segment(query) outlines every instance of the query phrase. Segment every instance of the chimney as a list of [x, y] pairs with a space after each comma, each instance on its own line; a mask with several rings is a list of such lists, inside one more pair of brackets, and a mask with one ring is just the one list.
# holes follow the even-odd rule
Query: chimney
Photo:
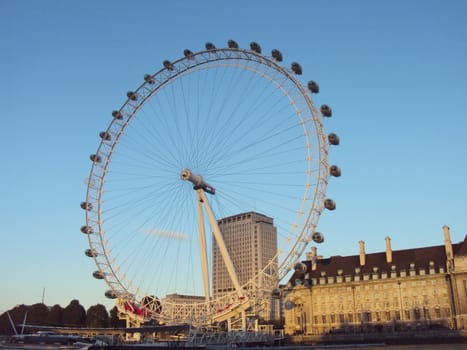
[[445, 248], [447, 259], [449, 260], [453, 259], [453, 250], [451, 241], [450, 236], [450, 229], [448, 226], [444, 225], [443, 227], [444, 237]]
[[360, 242], [359, 240], [360, 252], [360, 266], [364, 266], [365, 264], [365, 243], [362, 239]]
[[391, 244], [391, 240], [389, 236], [388, 236], [385, 238], [386, 242], [386, 262], [389, 263], [387, 264], [392, 263], [392, 253]]
[[312, 267], [312, 271], [316, 271], [317, 267], [317, 249], [314, 245], [311, 249], [311, 255]]

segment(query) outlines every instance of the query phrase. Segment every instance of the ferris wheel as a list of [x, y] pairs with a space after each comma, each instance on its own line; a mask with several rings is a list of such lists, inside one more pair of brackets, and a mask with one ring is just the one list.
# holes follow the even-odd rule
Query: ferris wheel
[[[310, 96], [320, 90], [314, 80], [303, 84], [299, 80], [303, 68], [296, 62], [285, 68], [281, 51], [272, 50], [271, 55], [264, 54], [259, 44], [252, 41], [248, 49], [242, 49], [231, 39], [226, 48], [217, 48], [210, 42], [199, 52], [185, 50], [182, 57], [174, 61], [165, 60], [160, 70], [153, 74], [145, 74], [142, 85], [127, 93], [123, 105], [113, 111], [107, 129], [99, 133], [100, 141], [96, 152], [90, 156], [92, 164], [87, 184], [86, 200], [80, 203], [86, 214], [86, 223], [80, 230], [88, 236], [89, 247], [84, 254], [94, 259], [97, 269], [93, 274], [95, 278], [104, 280], [108, 286], [107, 297], [116, 298], [120, 309], [142, 321], [152, 318], [165, 322], [175, 322], [199, 312], [209, 320], [224, 320], [219, 314], [225, 304], [232, 310], [246, 310], [255, 298], [264, 298], [266, 293], [278, 293], [277, 287], [299, 261], [309, 241], [323, 242], [323, 235], [316, 231], [319, 218], [324, 208], [335, 210], [334, 200], [325, 197], [329, 176], [340, 176], [340, 168], [328, 164], [328, 146], [340, 144], [337, 134], [325, 134], [321, 119], [332, 114], [329, 106], [315, 107]], [[237, 278], [238, 271], [219, 231], [218, 220], [244, 212], [259, 212], [273, 219], [277, 232], [277, 251], [261, 268], [260, 272], [246, 281]], [[213, 246], [218, 246], [233, 283], [232, 291], [215, 298], [211, 292]], [[257, 285], [261, 285], [261, 294], [254, 291]]]

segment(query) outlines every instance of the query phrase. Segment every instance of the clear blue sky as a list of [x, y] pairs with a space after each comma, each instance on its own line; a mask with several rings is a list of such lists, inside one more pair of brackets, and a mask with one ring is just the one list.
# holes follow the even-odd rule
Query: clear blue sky
[[0, 200], [2, 250], [0, 269], [0, 313], [20, 303], [30, 304], [41, 301], [45, 287], [45, 303], [66, 305], [75, 297], [86, 307], [99, 303], [111, 306], [102, 293], [108, 288], [90, 276], [96, 266], [82, 252], [89, 246], [79, 227], [84, 224], [84, 213], [78, 206], [85, 196], [85, 181], [91, 165], [88, 157], [98, 146], [97, 133], [108, 126], [110, 111], [123, 104], [126, 91], [139, 86], [143, 74], [160, 70], [162, 60], [179, 58], [185, 48], [201, 51], [208, 40], [220, 47], [232, 38], [245, 48], [254, 39], [266, 50], [277, 48], [290, 60], [300, 61], [307, 79], [316, 80], [320, 85], [319, 99], [333, 107], [334, 117], [326, 123], [326, 131], [339, 133], [341, 145], [332, 152], [332, 162], [341, 165], [343, 177], [331, 181], [327, 193], [337, 201], [337, 210], [321, 216], [319, 228], [326, 236], [326, 242], [318, 247], [318, 253], [325, 256], [358, 254], [358, 240], [365, 240], [367, 252], [383, 251], [386, 236], [391, 236], [393, 250], [443, 244], [442, 225], [449, 225], [453, 242], [463, 241], [467, 228], [467, 44], [467, 1], [71, 1], [0, 1], [0, 99], [2, 104], [0, 135], [1, 169]]

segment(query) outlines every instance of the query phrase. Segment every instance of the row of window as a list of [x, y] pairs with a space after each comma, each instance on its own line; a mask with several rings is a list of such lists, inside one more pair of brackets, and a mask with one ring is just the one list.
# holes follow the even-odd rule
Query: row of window
[[[332, 287], [334, 292], [343, 293], [346, 291], [349, 292], [355, 290], [356, 292], [364, 290], [366, 291], [370, 290], [391, 289], [401, 289], [414, 287], [437, 286], [441, 280], [439, 278], [429, 279], [430, 280], [424, 279], [417, 279], [410, 281], [399, 281], [384, 283], [365, 284], [353, 286], [341, 287]], [[329, 295], [329, 288], [317, 288], [312, 292], [315, 294], [321, 293], [325, 295]]]
[[[322, 315], [313, 315], [313, 321], [316, 324], [340, 323], [369, 322], [385, 322], [402, 320], [402, 316], [403, 314], [403, 320], [407, 321], [416, 320], [427, 320], [449, 318], [451, 314], [450, 308], [446, 307], [442, 308], [437, 307], [433, 308], [415, 308], [412, 310], [404, 310], [402, 315], [399, 310], [393, 311], [377, 311], [375, 312], [367, 311], [359, 313], [346, 313]], [[301, 319], [299, 315], [297, 319], [299, 324]], [[306, 314], [302, 316], [306, 318]]]
[[[379, 272], [368, 274], [358, 275], [350, 276], [352, 275], [340, 276], [322, 276], [318, 278], [310, 278], [311, 285], [340, 283], [345, 282], [350, 282], [367, 281], [371, 279], [374, 280], [402, 277], [409, 277], [417, 276], [417, 271], [412, 269], [407, 272], [406, 270], [400, 270], [399, 273], [396, 271], [392, 271], [389, 273], [385, 272], [377, 273]], [[418, 276], [422, 276], [426, 275], [426, 270], [421, 267], [418, 271]], [[431, 275], [436, 274], [435, 268], [430, 268], [428, 272]], [[440, 274], [444, 274], [444, 268], [440, 267], [438, 271]]]
[[411, 300], [428, 302], [431, 299], [438, 299], [441, 297], [447, 297], [447, 290], [427, 289], [423, 290], [414, 289], [405, 291], [389, 293], [368, 293], [353, 295], [329, 295], [317, 296], [315, 295], [313, 299], [320, 305], [339, 302], [339, 303], [352, 302], [352, 301], [361, 302], [365, 301], [375, 303], [384, 302], [388, 302], [391, 300], [397, 300], [410, 298]]

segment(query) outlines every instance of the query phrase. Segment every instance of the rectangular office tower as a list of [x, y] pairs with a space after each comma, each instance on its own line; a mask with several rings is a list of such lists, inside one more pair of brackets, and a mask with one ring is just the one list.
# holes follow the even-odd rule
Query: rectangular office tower
[[[218, 220], [219, 227], [236, 272], [239, 284], [243, 285], [254, 278], [274, 257], [277, 251], [277, 230], [274, 226], [273, 219], [262, 214], [254, 212], [247, 212]], [[231, 280], [216, 241], [213, 236], [212, 247], [212, 285], [214, 299], [234, 290], [234, 286]], [[255, 286], [249, 286], [248, 289], [253, 288], [262, 288], [258, 284]], [[247, 289], [244, 294], [248, 294]]]

